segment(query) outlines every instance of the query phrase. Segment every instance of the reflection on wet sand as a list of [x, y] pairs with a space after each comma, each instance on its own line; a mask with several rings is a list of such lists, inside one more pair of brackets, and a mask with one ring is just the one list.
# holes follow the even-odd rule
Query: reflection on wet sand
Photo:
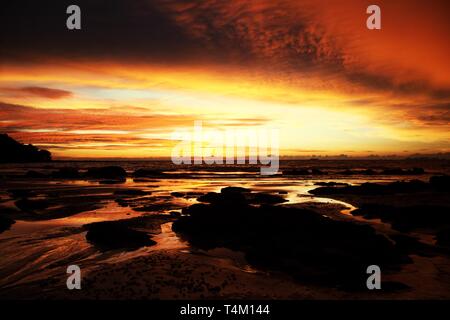
[[[273, 295], [280, 298], [292, 297], [331, 298], [348, 297], [350, 293], [321, 288], [303, 281], [292, 280], [288, 275], [256, 266], [249, 262], [244, 251], [237, 248], [217, 247], [206, 250], [199, 248], [172, 230], [173, 221], [186, 214], [183, 209], [201, 202], [201, 197], [210, 194], [206, 199], [212, 199], [226, 187], [241, 187], [251, 190], [250, 206], [260, 207], [257, 201], [270, 201], [282, 197], [286, 202], [272, 205], [302, 210], [310, 210], [332, 220], [371, 225], [377, 233], [389, 237], [399, 234], [389, 223], [352, 214], [359, 206], [351, 197], [316, 195], [309, 193], [321, 185], [337, 184], [357, 186], [368, 181], [383, 184], [399, 180], [407, 180], [408, 176], [382, 175], [372, 177], [362, 174], [344, 175], [340, 173], [317, 176], [282, 176], [266, 177], [254, 176], [252, 172], [200, 170], [174, 172], [161, 177], [128, 177], [122, 181], [109, 181], [105, 185], [101, 181], [77, 179], [23, 179], [23, 170], [7, 168], [8, 179], [2, 182], [0, 190], [0, 206], [3, 213], [14, 218], [15, 223], [0, 234], [0, 250], [2, 257], [0, 264], [0, 297], [19, 296], [25, 292], [29, 298], [39, 290], [44, 290], [49, 297], [69, 297], [63, 292], [66, 266], [70, 264], [80, 264], [87, 282], [97, 289], [85, 293], [87, 298], [97, 296], [101, 288], [97, 282], [98, 274], [117, 276], [116, 282], [122, 278], [129, 282], [131, 276], [118, 270], [126, 266], [141, 274], [144, 282], [157, 284], [151, 274], [143, 275], [145, 268], [139, 267], [139, 261], [147, 261], [160, 264], [155, 272], [161, 277], [160, 281], [172, 281], [167, 273], [183, 261], [191, 265], [180, 269], [188, 273], [196, 263], [204, 263], [205, 274], [195, 273], [199, 281], [206, 281], [208, 272], [214, 270], [230, 278], [222, 283], [219, 289], [208, 284], [201, 293], [195, 291], [179, 294], [176, 287], [166, 289], [159, 285], [161, 291], [148, 293], [148, 297], [159, 298], [225, 296], [254, 298], [264, 296], [260, 290], [278, 280], [280, 285]], [[449, 294], [450, 288], [441, 282], [430, 278], [436, 288], [433, 294], [421, 288], [417, 281], [422, 271], [417, 266], [426, 264], [428, 273], [438, 272], [428, 262], [433, 259], [440, 268], [449, 269], [449, 259], [441, 255], [426, 259], [412, 255], [414, 263], [405, 265], [410, 278], [397, 272], [387, 277], [394, 282], [400, 279], [412, 289], [395, 293], [388, 293], [380, 298], [411, 297], [441, 297]], [[112, 249], [100, 250], [96, 243], [86, 241], [87, 226], [109, 221], [114, 230], [135, 230], [147, 235], [155, 244], [130, 250]], [[410, 234], [431, 245], [430, 235], [414, 232]], [[244, 294], [239, 287], [239, 281], [248, 281]], [[411, 177], [428, 181], [431, 174]], [[127, 298], [127, 294], [111, 290], [120, 298]], [[295, 243], [286, 243], [287, 248]], [[184, 277], [191, 276], [185, 272]]]

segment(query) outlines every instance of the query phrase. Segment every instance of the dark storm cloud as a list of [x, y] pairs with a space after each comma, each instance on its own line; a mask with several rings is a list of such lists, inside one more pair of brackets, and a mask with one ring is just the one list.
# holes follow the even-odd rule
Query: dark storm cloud
[[342, 56], [332, 39], [326, 36], [325, 31], [318, 26], [313, 19], [301, 10], [301, 2], [297, 2], [282, 0], [276, 2], [267, 0], [251, 1], [240, 0], [228, 1], [218, 1], [214, 0], [183, 2], [174, 0], [158, 1], [166, 13], [196, 39], [204, 43], [208, 48], [219, 49], [228, 53], [235, 58], [246, 61], [257, 60], [277, 62], [277, 67], [290, 69], [297, 67], [307, 68], [319, 64], [327, 64], [338, 65], [342, 63]]
[[[182, 29], [174, 24], [149, 1], [140, 0], [130, 1], [106, 0], [81, 0], [77, 1], [55, 0], [21, 0], [2, 3], [0, 14], [0, 37], [1, 41], [0, 52], [2, 60], [21, 59], [26, 60], [31, 59], [39, 61], [44, 58], [118, 58], [137, 57], [151, 59], [168, 59], [181, 58], [186, 54], [196, 49], [196, 45], [192, 42]], [[69, 31], [66, 27], [66, 7], [75, 3], [81, 7], [81, 13], [82, 29]]]
[[5, 3], [0, 14], [0, 35], [2, 43], [0, 50], [2, 59], [81, 58], [135, 58], [166, 61], [205, 59], [220, 61], [246, 62], [256, 60], [276, 60], [281, 68], [283, 64], [289, 68], [293, 66], [306, 68], [317, 63], [330, 62], [335, 64], [340, 62], [339, 52], [333, 48], [332, 42], [304, 16], [299, 15], [298, 11], [291, 11], [289, 2], [276, 10], [271, 2], [235, 1], [186, 1], [140, 0], [131, 1], [117, 0], [84, 0], [76, 1], [82, 12], [82, 29], [70, 31], [66, 28], [66, 8], [75, 2], [63, 0], [50, 0], [36, 1], [22, 0]]
[[[66, 27], [66, 8], [75, 2], [66, 0], [46, 0], [40, 1], [21, 0], [4, 2], [0, 14], [0, 58], [2, 62], [17, 60], [33, 63], [56, 63], [55, 59], [99, 61], [105, 59], [128, 63], [181, 63], [186, 65], [211, 62], [223, 65], [230, 63], [244, 67], [255, 66], [261, 69], [268, 69], [284, 78], [293, 79], [299, 74], [306, 76], [334, 79], [371, 90], [392, 92], [402, 95], [426, 94], [432, 98], [444, 100], [450, 98], [450, 88], [438, 87], [425, 77], [418, 80], [408, 76], [400, 81], [394, 81], [396, 73], [405, 76], [396, 66], [388, 73], [379, 73], [357, 65], [351, 65], [345, 61], [358, 60], [362, 56], [341, 42], [341, 33], [334, 33], [323, 19], [308, 8], [327, 8], [328, 4], [310, 0], [214, 0], [192, 1], [168, 0], [76, 0], [82, 11], [82, 30], [69, 31]], [[364, 2], [353, 0], [344, 3], [347, 11]], [[350, 16], [355, 20], [364, 21], [364, 12]], [[352, 30], [359, 39], [371, 38], [357, 30]], [[341, 7], [332, 0], [328, 6], [335, 8]], [[405, 48], [405, 52], [415, 52]], [[339, 20], [338, 14], [334, 18]]]
[[397, 83], [389, 76], [360, 71], [348, 71], [343, 73], [348, 80], [352, 83], [361, 85], [379, 91], [391, 91], [394, 93], [408, 95], [413, 95], [419, 93], [424, 93], [435, 99], [444, 99], [442, 100], [450, 99], [450, 88], [439, 88], [430, 84], [425, 80], [407, 80]]

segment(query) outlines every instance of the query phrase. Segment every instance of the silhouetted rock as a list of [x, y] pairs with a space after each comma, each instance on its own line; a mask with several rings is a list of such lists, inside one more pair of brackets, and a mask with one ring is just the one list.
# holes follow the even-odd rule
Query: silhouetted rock
[[388, 169], [384, 169], [381, 174], [388, 175], [420, 175], [425, 173], [425, 170], [422, 168], [402, 169], [400, 168], [386, 168]]
[[314, 183], [314, 185], [323, 186], [349, 186], [349, 184], [348, 183], [336, 182], [330, 181], [332, 182], [318, 182]]
[[115, 181], [116, 180], [122, 180], [126, 178], [126, 172], [122, 167], [118, 166], [108, 166], [104, 167], [90, 168], [85, 175], [90, 178], [99, 179], [110, 179]]
[[20, 198], [24, 198], [29, 197], [35, 195], [35, 193], [33, 190], [27, 189], [10, 189], [6, 191], [11, 195], [11, 197], [15, 199]]
[[435, 247], [420, 241], [414, 237], [402, 234], [394, 234], [390, 235], [390, 239], [394, 240], [398, 249], [403, 251], [408, 254], [412, 254], [429, 257], [435, 256], [437, 252]]
[[414, 168], [410, 170], [410, 173], [412, 174], [421, 175], [419, 174], [424, 174], [426, 173], [424, 169], [422, 168]]
[[63, 167], [65, 168], [61, 168], [57, 171], [51, 173], [53, 174], [51, 174], [53, 178], [62, 179], [79, 179], [80, 177], [79, 169], [77, 168], [67, 167]]
[[[217, 203], [221, 201], [223, 201], [224, 197], [220, 194], [215, 192], [209, 192], [205, 194], [198, 197], [197, 200], [197, 201], [201, 202], [212, 203]], [[240, 198], [244, 199], [243, 197]]]
[[437, 245], [450, 248], [450, 227], [447, 227], [438, 232], [436, 236], [437, 244]]
[[275, 204], [282, 203], [288, 201], [279, 195], [266, 193], [252, 193], [249, 189], [237, 187], [226, 187], [221, 190], [221, 193], [210, 192], [199, 197], [196, 199], [200, 202], [215, 204], [220, 204], [227, 207], [232, 206], [239, 204]]
[[35, 200], [25, 199], [20, 199], [15, 202], [16, 207], [23, 211], [28, 212], [32, 212], [36, 210], [43, 210], [47, 208], [50, 204], [47, 200], [39, 199]]
[[381, 195], [401, 193], [410, 193], [427, 191], [432, 190], [432, 185], [422, 181], [418, 180], [412, 180], [407, 182], [400, 181], [387, 184], [365, 183], [358, 186], [330, 187], [329, 186], [323, 187], [319, 187], [308, 192], [315, 195], [329, 195], [342, 194], [365, 195]]
[[317, 168], [313, 168], [311, 169], [293, 169], [283, 170], [283, 175], [291, 176], [295, 176], [314, 175], [324, 175], [328, 174], [328, 173]]
[[8, 217], [2, 216], [0, 214], [0, 233], [9, 229], [10, 229], [11, 225], [15, 223], [16, 222], [12, 219]]
[[283, 175], [307, 175], [311, 174], [309, 170], [305, 169], [292, 169], [290, 170], [283, 170]]
[[135, 230], [115, 221], [108, 221], [104, 222], [93, 223], [85, 226], [88, 230], [85, 238], [91, 243], [103, 250], [120, 249], [136, 249], [145, 246], [151, 246], [156, 244], [156, 242], [150, 239], [149, 235], [144, 232]]
[[249, 203], [262, 204], [276, 204], [286, 202], [288, 201], [281, 196], [272, 194], [264, 193], [251, 193], [246, 196], [246, 198]]
[[364, 175], [374, 175], [377, 173], [372, 169], [367, 169], [362, 172]]
[[243, 193], [250, 192], [250, 189], [245, 188], [241, 187], [224, 187], [226, 188], [222, 188], [221, 191], [222, 194], [237, 193]]
[[400, 168], [387, 168], [389, 169], [384, 169], [381, 174], [388, 175], [403, 175], [404, 173], [404, 171]]
[[366, 269], [368, 265], [377, 264], [384, 270], [397, 269], [401, 264], [410, 262], [409, 258], [399, 250], [385, 237], [376, 233], [370, 226], [332, 220], [312, 211], [280, 206], [265, 206], [257, 207], [241, 202], [225, 205], [220, 202], [209, 204], [195, 204], [183, 210], [183, 216], [173, 223], [173, 230], [195, 246], [206, 250], [223, 247], [244, 252], [249, 263], [263, 269], [285, 272], [302, 281], [347, 288], [366, 288]]
[[116, 195], [123, 196], [140, 196], [147, 195], [151, 194], [151, 192], [137, 189], [123, 189], [114, 191], [115, 196]]
[[[392, 224], [392, 228], [404, 232], [409, 232], [415, 230], [419, 231], [425, 229], [429, 232], [435, 233], [446, 227], [450, 227], [450, 207], [447, 203], [440, 201], [435, 204], [429, 203], [434, 198], [441, 199], [445, 199], [450, 186], [450, 180], [448, 176], [435, 176], [430, 178], [429, 184], [420, 180], [402, 181], [394, 182], [386, 184], [364, 183], [358, 186], [331, 187], [327, 186], [314, 189], [309, 192], [315, 195], [335, 197], [338, 199], [349, 199], [355, 196], [361, 196], [362, 201], [358, 209], [352, 211], [352, 215], [360, 215], [367, 219], [381, 219], [383, 222]], [[398, 196], [404, 199], [408, 197], [412, 198], [424, 199], [416, 205], [401, 202], [395, 203], [383, 204], [383, 196], [390, 198]]]
[[171, 211], [169, 214], [173, 217], [180, 217], [181, 215], [181, 213], [177, 211]]
[[400, 231], [409, 231], [420, 228], [421, 229], [432, 229], [441, 228], [446, 226], [450, 226], [450, 208], [448, 207], [431, 205], [401, 206], [392, 206], [376, 204], [365, 204], [351, 213], [354, 215], [359, 215], [364, 217], [367, 219], [380, 219], [384, 222], [391, 223], [393, 228]]
[[3, 163], [30, 162], [46, 162], [51, 161], [51, 153], [46, 150], [40, 149], [30, 144], [28, 145], [22, 144], [10, 137], [6, 134], [0, 134], [0, 162]]
[[171, 195], [174, 197], [180, 198], [185, 196], [185, 193], [179, 192], [171, 192]]
[[138, 178], [147, 178], [158, 177], [162, 175], [162, 173], [160, 170], [148, 169], [138, 169], [134, 171], [133, 176], [133, 177]]
[[98, 180], [99, 184], [121, 184], [126, 182], [126, 178], [118, 178], [116, 179], [108, 179]]
[[25, 177], [29, 178], [36, 179], [48, 178], [49, 177], [45, 174], [44, 173], [33, 170], [30, 170], [26, 172]]
[[327, 173], [319, 169], [315, 168], [311, 169], [311, 174], [316, 175], [326, 175]]
[[433, 187], [439, 190], [446, 191], [450, 191], [450, 176], [444, 175], [440, 176], [434, 176], [430, 177], [429, 182]]
[[347, 169], [343, 171], [338, 173], [338, 174], [347, 175], [352, 175], [359, 174], [359, 172], [358, 171], [354, 171], [349, 169]]
[[[341, 194], [364, 195], [381, 195], [401, 193], [433, 192], [441, 192], [450, 191], [450, 177], [445, 175], [441, 176], [432, 176], [429, 181], [429, 184], [420, 180], [399, 181], [386, 184], [364, 183], [358, 186], [348, 186], [342, 187], [326, 186], [317, 188], [308, 192], [315, 195], [332, 195]], [[317, 183], [317, 185], [327, 185], [322, 183]]]

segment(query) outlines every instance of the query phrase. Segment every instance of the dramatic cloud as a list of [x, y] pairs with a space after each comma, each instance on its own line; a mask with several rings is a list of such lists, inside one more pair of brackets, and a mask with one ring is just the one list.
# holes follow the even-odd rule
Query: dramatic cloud
[[66, 8], [72, 1], [6, 1], [0, 13], [0, 129], [25, 140], [51, 146], [66, 155], [75, 156], [77, 147], [95, 156], [95, 149], [122, 150], [136, 154], [148, 142], [163, 155], [169, 153], [164, 139], [173, 128], [192, 126], [193, 120], [204, 120], [221, 127], [277, 125], [284, 131], [285, 150], [319, 150], [331, 152], [342, 150], [389, 152], [397, 150], [414, 150], [447, 151], [449, 147], [450, 69], [449, 62], [450, 2], [442, 0], [377, 0], [382, 12], [382, 30], [369, 30], [365, 27], [367, 0], [257, 0], [212, 0], [192, 1], [170, 0], [78, 0], [82, 15], [82, 30], [70, 31], [66, 28]]
[[0, 94], [3, 94], [16, 96], [23, 97], [36, 96], [44, 98], [53, 99], [57, 99], [66, 98], [72, 96], [72, 92], [64, 90], [50, 88], [40, 87], [22, 87], [18, 88], [0, 88]]
[[311, 71], [324, 77], [339, 77], [344, 81], [377, 90], [390, 90], [401, 94], [422, 93], [449, 98], [450, 86], [448, 57], [450, 53], [447, 37], [450, 30], [448, 22], [449, 2], [441, 0], [423, 2], [419, 0], [377, 1], [382, 10], [382, 31], [369, 31], [365, 26], [367, 0], [327, 1], [305, 0], [261, 0], [257, 1], [239, 0], [226, 1], [210, 0], [199, 1], [153, 0], [121, 1], [99, 0], [95, 1], [81, 0], [76, 3], [82, 8], [82, 30], [68, 31], [65, 25], [65, 10], [71, 1], [21, 1], [3, 4], [0, 17], [2, 45], [0, 49], [0, 57], [5, 63], [16, 61], [27, 64], [38, 64], [42, 62], [68, 59], [88, 61], [103, 59], [132, 63], [166, 63], [186, 65], [199, 64], [233, 65], [242, 68], [267, 69], [283, 78], [308, 77]]

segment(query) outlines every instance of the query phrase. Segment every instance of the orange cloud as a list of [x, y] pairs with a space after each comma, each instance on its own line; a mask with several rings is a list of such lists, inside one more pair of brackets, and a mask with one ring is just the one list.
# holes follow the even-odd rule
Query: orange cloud
[[57, 99], [66, 98], [72, 96], [72, 92], [65, 90], [50, 88], [31, 86], [30, 87], [8, 88], [0, 88], [0, 94], [12, 95], [17, 97], [22, 97], [35, 96], [43, 98], [52, 99]]
[[[102, 146], [112, 154], [121, 150], [135, 154], [147, 148], [140, 142], [151, 141], [156, 151], [168, 154], [165, 137], [174, 128], [191, 126], [194, 120], [207, 120], [217, 126], [257, 126], [272, 124], [282, 127], [285, 150], [319, 150], [331, 152], [342, 150], [389, 152], [400, 150], [449, 151], [450, 66], [448, 62], [449, 2], [438, 0], [424, 2], [419, 0], [377, 1], [382, 10], [382, 31], [370, 31], [365, 26], [367, 5], [373, 4], [365, 0], [308, 0], [252, 1], [244, 0], [187, 2], [175, 0], [137, 1], [132, 6], [121, 2], [111, 11], [98, 13], [86, 2], [81, 3], [91, 10], [89, 32], [69, 43], [64, 34], [53, 30], [57, 19], [50, 18], [41, 27], [49, 33], [48, 38], [32, 41], [33, 29], [5, 35], [7, 46], [0, 48], [2, 59], [0, 79], [0, 128], [31, 142], [45, 144], [72, 156], [77, 152], [95, 155]], [[120, 23], [116, 18], [124, 12]]]

